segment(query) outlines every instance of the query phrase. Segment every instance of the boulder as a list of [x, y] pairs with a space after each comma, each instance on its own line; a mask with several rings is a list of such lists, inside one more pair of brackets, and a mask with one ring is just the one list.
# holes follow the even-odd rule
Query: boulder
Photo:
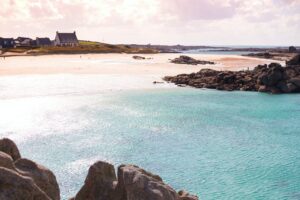
[[179, 200], [198, 200], [198, 197], [194, 195], [190, 195], [187, 191], [182, 190], [178, 192], [179, 198]]
[[60, 198], [60, 192], [58, 184], [55, 175], [48, 169], [47, 168], [32, 161], [27, 159], [21, 158], [22, 159], [18, 159], [15, 163], [17, 170], [21, 175], [32, 178], [36, 185], [43, 191], [53, 200], [59, 200]]
[[21, 158], [21, 156], [19, 151], [15, 143], [11, 140], [7, 138], [2, 138], [4, 139], [0, 139], [0, 151], [1, 151], [11, 156], [14, 161], [15, 161], [20, 158]]
[[114, 166], [108, 163], [99, 161], [92, 165], [90, 168], [84, 184], [83, 186], [77, 194], [74, 199], [75, 200], [113, 200], [118, 198], [116, 193], [115, 192], [115, 188], [117, 179], [115, 173]]
[[51, 200], [34, 182], [31, 178], [24, 176], [20, 175], [20, 174], [13, 170], [1, 167], [0, 168], [0, 199], [3, 200]]
[[14, 170], [15, 169], [12, 158], [11, 157], [11, 156], [5, 153], [0, 151], [0, 167], [1, 167]]
[[300, 76], [296, 76], [298, 77], [291, 78], [288, 82], [292, 83], [299, 88], [300, 88]]
[[122, 192], [123, 190], [122, 199], [127, 200], [178, 200], [178, 196], [175, 190], [174, 190], [169, 186], [165, 184], [159, 176], [150, 173], [136, 166], [132, 165], [121, 165], [118, 169], [118, 182], [117, 189]]
[[136, 166], [132, 165], [122, 165], [118, 167], [118, 179], [116, 176], [114, 168], [111, 164], [104, 162], [99, 161], [90, 167], [87, 177], [83, 186], [77, 194], [72, 200], [199, 200], [196, 196], [191, 195], [186, 192], [177, 194], [176, 191], [169, 186], [164, 183], [160, 177], [144, 170]]
[[287, 66], [291, 66], [300, 65], [300, 54], [298, 54], [295, 56], [290, 60], [286, 62]]
[[290, 46], [288, 50], [290, 54], [291, 53], [296, 53], [297, 51], [297, 50], [294, 46]]

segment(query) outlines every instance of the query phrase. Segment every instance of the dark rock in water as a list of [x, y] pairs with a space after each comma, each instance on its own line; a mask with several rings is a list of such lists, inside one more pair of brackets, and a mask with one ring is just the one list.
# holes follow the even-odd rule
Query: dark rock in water
[[180, 64], [198, 65], [199, 64], [201, 65], [212, 64], [212, 65], [216, 63], [209, 61], [207, 61], [197, 60], [188, 56], [181, 56], [178, 58], [174, 58], [176, 59], [171, 60], [171, 63]]
[[297, 51], [297, 50], [294, 46], [290, 46], [288, 51], [290, 52], [288, 53], [296, 53]]
[[242, 71], [232, 72], [234, 71], [218, 71], [210, 69], [203, 69], [196, 73], [188, 74], [182, 74], [175, 76], [168, 76], [164, 77], [164, 81], [172, 82], [179, 86], [186, 85], [191, 86], [197, 88], [205, 88], [222, 90], [231, 91], [237, 90], [244, 91], [255, 91], [271, 93], [275, 94], [284, 93], [293, 93], [300, 92], [300, 65], [295, 65], [286, 67], [282, 67], [280, 64], [272, 63], [268, 65], [260, 65], [252, 70]]
[[138, 60], [145, 60], [147, 58], [140, 56], [134, 56], [131, 58]]
[[36, 185], [43, 191], [53, 200], [59, 200], [60, 198], [60, 193], [58, 184], [55, 175], [48, 169], [40, 165], [39, 165], [32, 161], [27, 159], [21, 158], [15, 162], [15, 165], [18, 170], [19, 174], [20, 174], [24, 176], [32, 178]]
[[12, 140], [5, 138], [4, 138], [0, 140], [0, 151], [4, 152], [9, 155], [11, 156], [14, 161], [20, 158], [21, 158], [20, 152], [19, 151], [16, 145]]

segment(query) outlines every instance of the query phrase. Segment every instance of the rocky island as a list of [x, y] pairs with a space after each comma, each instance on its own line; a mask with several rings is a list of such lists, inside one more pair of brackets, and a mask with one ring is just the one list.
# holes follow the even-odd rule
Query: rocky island
[[[80, 190], [71, 200], [198, 200], [197, 196], [191, 195], [187, 192], [182, 190], [177, 193], [174, 189], [164, 183], [160, 177], [144, 170], [134, 165], [123, 165], [119, 166], [116, 174], [114, 166], [106, 162], [98, 161], [90, 167], [84, 184]], [[54, 173], [45, 167], [25, 158], [22, 158], [20, 153], [15, 143], [9, 139], [5, 138], [0, 140], [0, 200], [60, 200], [60, 190]]]
[[275, 94], [282, 93], [300, 93], [300, 53], [293, 58], [289, 61], [286, 62], [286, 66], [284, 67], [277, 63], [272, 63], [268, 65], [259, 65], [252, 70], [240, 71], [220, 71], [209, 69], [203, 69], [196, 73], [186, 74], [182, 74], [175, 76], [169, 76], [163, 77], [165, 81], [174, 83], [180, 86], [189, 86], [197, 88], [205, 88], [222, 90], [231, 91], [237, 90], [246, 91], [255, 91], [271, 93]]

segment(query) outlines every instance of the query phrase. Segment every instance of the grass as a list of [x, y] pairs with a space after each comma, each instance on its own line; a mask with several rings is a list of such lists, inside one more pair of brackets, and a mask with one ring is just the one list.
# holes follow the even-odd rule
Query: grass
[[79, 41], [79, 46], [71, 47], [61, 47], [57, 46], [41, 47], [20, 47], [16, 48], [6, 49], [2, 52], [23, 53], [27, 52], [27, 54], [32, 55], [57, 54], [75, 54], [96, 53], [141, 53], [145, 54], [154, 53], [158, 53], [156, 50], [148, 48], [133, 48], [129, 46], [125, 45], [115, 45], [97, 42], [89, 41]]

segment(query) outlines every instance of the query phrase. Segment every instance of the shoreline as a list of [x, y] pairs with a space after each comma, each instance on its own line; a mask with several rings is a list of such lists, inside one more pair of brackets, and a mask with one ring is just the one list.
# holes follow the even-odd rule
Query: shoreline
[[41, 74], [100, 74], [111, 75], [115, 74], [120, 75], [153, 75], [157, 77], [162, 77], [168, 75], [176, 75], [182, 73], [188, 73], [197, 72], [202, 69], [207, 68], [218, 70], [229, 70], [234, 71], [253, 68], [260, 64], [268, 64], [272, 62], [278, 62], [273, 60], [267, 59], [251, 58], [235, 55], [216, 55], [194, 54], [188, 54], [188, 55], [197, 59], [201, 59], [215, 62], [215, 65], [197, 65], [193, 66], [185, 64], [181, 65], [170, 63], [170, 60], [182, 55], [177, 53], [167, 54], [146, 54], [154, 59], [146, 60], [134, 60], [131, 55], [145, 55], [143, 54], [137, 54], [111, 53], [103, 54], [93, 53], [91, 54], [70, 54], [48, 55], [41, 55], [37, 56], [33, 55], [19, 56], [9, 56], [5, 58], [0, 58], [0, 76]]

